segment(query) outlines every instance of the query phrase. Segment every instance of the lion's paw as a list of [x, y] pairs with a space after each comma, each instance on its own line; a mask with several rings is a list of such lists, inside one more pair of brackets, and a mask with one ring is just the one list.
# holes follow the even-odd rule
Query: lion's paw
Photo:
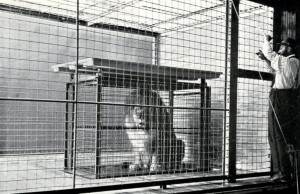
[[141, 169], [140, 164], [130, 164], [129, 166], [129, 170], [132, 171], [136, 171]]
[[151, 163], [150, 170], [151, 172], [156, 171], [160, 171], [162, 167], [161, 166], [161, 165], [153, 163], [152, 165]]

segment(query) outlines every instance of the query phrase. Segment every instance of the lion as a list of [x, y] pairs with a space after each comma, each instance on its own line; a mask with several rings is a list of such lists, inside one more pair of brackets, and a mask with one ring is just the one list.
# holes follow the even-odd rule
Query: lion
[[125, 102], [129, 105], [126, 110], [125, 125], [127, 132], [135, 157], [134, 162], [129, 165], [129, 169], [132, 171], [140, 170], [161, 171], [167, 171], [179, 168], [184, 155], [184, 142], [176, 137], [175, 133], [172, 127], [171, 118], [161, 98], [156, 92], [149, 90], [141, 90], [133, 90]]

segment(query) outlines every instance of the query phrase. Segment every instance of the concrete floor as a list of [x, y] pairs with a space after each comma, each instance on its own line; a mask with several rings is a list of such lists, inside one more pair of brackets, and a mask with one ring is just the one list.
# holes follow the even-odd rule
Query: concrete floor
[[[0, 156], [0, 193], [11, 193], [32, 192], [58, 190], [71, 189], [73, 184], [73, 172], [64, 169], [64, 154], [48, 154], [46, 155], [34, 155]], [[143, 172], [145, 176], [141, 176], [141, 172], [128, 174], [128, 172], [121, 173], [115, 173], [111, 171], [105, 171], [110, 175], [109, 178], [95, 179], [95, 173], [91, 170], [86, 169], [84, 170], [77, 170], [75, 182], [77, 188], [108, 186], [141, 182], [148, 183], [152, 181], [156, 181], [171, 180], [189, 178], [216, 176], [221, 176], [222, 174], [221, 169], [211, 169], [208, 171], [199, 171], [183, 170], [178, 173], [160, 174], [155, 174], [147, 172]], [[244, 185], [269, 184], [268, 177], [264, 177], [262, 178], [247, 179], [240, 180], [236, 183], [227, 183], [227, 181], [215, 181], [173, 185], [168, 185], [167, 189], [161, 190], [159, 186], [125, 190], [105, 192], [106, 193], [134, 193], [138, 192], [149, 193], [172, 193], [208, 191], [210, 190], [215, 192], [221, 189], [231, 188], [235, 187], [238, 188]], [[117, 155], [121, 153], [107, 153], [109, 156], [114, 157], [119, 156], [119, 157], [127, 160], [131, 156], [125, 154]], [[106, 159], [107, 164], [113, 162]], [[106, 162], [103, 160], [102, 164]]]
[[[30, 192], [56, 190], [71, 189], [73, 184], [73, 174], [72, 170], [65, 170], [64, 165], [64, 154], [49, 154], [45, 155], [36, 155], [0, 156], [0, 193], [11, 193]], [[128, 161], [131, 157], [129, 153], [118, 153], [108, 152], [101, 162], [103, 164], [111, 164], [102, 169], [101, 173], [103, 177], [108, 177], [110, 178], [95, 179], [95, 171], [87, 168], [76, 170], [76, 188], [91, 187], [112, 185], [142, 182], [148, 182], [160, 180], [168, 180], [197, 177], [212, 176], [222, 175], [220, 169], [212, 169], [208, 171], [200, 170], [183, 169], [178, 173], [171, 172], [164, 174], [160, 173], [138, 172], [134, 172], [128, 173], [128, 169], [121, 168], [119, 165], [115, 165], [118, 161], [120, 165], [124, 161]], [[85, 161], [79, 157], [81, 166], [84, 161], [86, 166], [93, 165], [93, 161], [86, 157]], [[117, 161], [109, 160], [109, 158], [119, 158]]]

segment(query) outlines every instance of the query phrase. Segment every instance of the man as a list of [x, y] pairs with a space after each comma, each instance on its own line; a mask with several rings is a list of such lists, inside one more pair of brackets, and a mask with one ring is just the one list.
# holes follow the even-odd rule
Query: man
[[281, 43], [278, 53], [274, 52], [272, 48], [271, 37], [265, 34], [263, 49], [258, 54], [259, 58], [265, 61], [267, 65], [275, 76], [275, 79], [269, 97], [270, 102], [269, 106], [268, 121], [268, 130], [269, 134], [268, 136], [271, 152], [274, 175], [271, 178], [272, 181], [288, 181], [290, 178], [290, 174], [292, 169], [287, 150], [288, 145], [293, 145], [296, 139], [294, 135], [296, 131], [295, 123], [297, 112], [296, 112], [298, 92], [297, 89], [300, 82], [299, 67], [300, 69], [299, 61], [295, 56], [296, 41], [291, 38], [285, 38]]

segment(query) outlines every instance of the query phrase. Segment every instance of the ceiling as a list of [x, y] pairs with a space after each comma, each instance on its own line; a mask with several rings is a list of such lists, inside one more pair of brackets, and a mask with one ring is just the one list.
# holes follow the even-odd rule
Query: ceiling
[[[225, 20], [225, 0], [151, 0], [80, 0], [79, 9], [79, 18], [87, 23], [87, 25], [100, 24], [110, 24], [118, 26], [123, 26], [136, 29], [152, 31], [161, 33], [165, 33], [176, 30], [190, 27], [200, 25], [204, 23], [210, 23], [214, 20]], [[39, 12], [40, 13], [47, 13], [55, 15], [61, 15], [70, 18], [76, 18], [77, 4], [77, 0], [2, 0], [0, 4]], [[255, 11], [255, 9], [263, 9], [260, 5], [247, 1], [251, 6], [251, 12]], [[247, 10], [243, 10], [239, 10], [241, 14], [246, 14]]]
[[248, 0], [250, 1], [262, 4], [263, 5], [265, 5], [278, 8], [284, 10], [299, 11], [300, 9], [300, 1], [298, 0]]

